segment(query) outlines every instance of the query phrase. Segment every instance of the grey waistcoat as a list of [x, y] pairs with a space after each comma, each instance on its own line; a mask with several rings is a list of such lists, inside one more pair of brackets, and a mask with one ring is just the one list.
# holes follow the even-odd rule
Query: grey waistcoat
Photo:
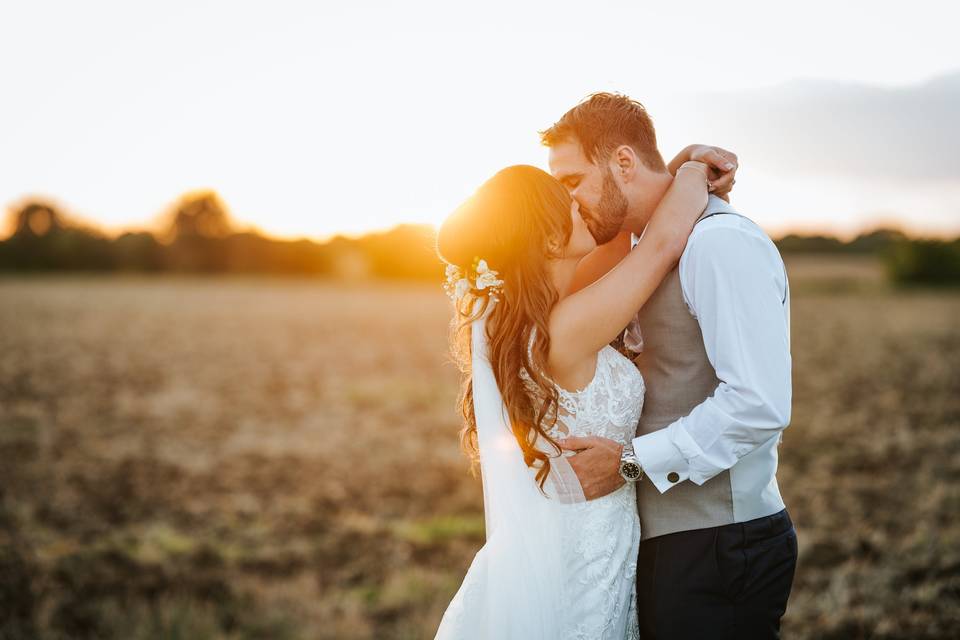
[[[643, 351], [633, 359], [647, 382], [643, 411], [638, 426], [637, 437], [663, 428], [682, 417], [713, 394], [720, 382], [706, 354], [700, 326], [683, 299], [678, 266], [669, 273], [638, 314], [638, 323], [643, 339]], [[745, 456], [730, 470], [725, 470], [699, 486], [687, 479], [662, 494], [647, 478], [638, 483], [637, 496], [641, 525], [641, 539], [647, 539], [675, 532], [726, 525], [757, 514], [735, 514], [731, 475], [740, 466], [770, 464], [763, 456], [769, 457], [770, 452], [758, 451], [756, 456]], [[757, 508], [762, 515], [784, 508], [772, 476]], [[738, 215], [718, 198], [710, 198], [710, 204], [697, 223], [710, 215]]]

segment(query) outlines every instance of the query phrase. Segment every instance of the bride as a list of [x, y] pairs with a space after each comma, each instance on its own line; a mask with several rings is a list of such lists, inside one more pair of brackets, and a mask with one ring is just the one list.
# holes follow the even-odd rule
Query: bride
[[622, 639], [639, 637], [635, 600], [635, 579], [640, 530], [632, 481], [604, 496], [586, 502], [577, 478], [556, 441], [567, 436], [603, 436], [625, 445], [633, 438], [643, 402], [644, 382], [634, 364], [610, 345], [678, 261], [695, 222], [708, 201], [708, 165], [691, 160], [682, 164], [635, 249], [604, 277], [574, 293], [569, 293], [579, 261], [597, 247], [576, 202], [552, 176], [532, 166], [508, 166], [486, 182], [443, 223], [438, 234], [437, 249], [448, 266], [446, 288], [457, 308], [450, 342], [464, 376], [460, 400], [464, 421], [461, 443], [481, 469], [487, 537], [440, 622], [436, 639]]

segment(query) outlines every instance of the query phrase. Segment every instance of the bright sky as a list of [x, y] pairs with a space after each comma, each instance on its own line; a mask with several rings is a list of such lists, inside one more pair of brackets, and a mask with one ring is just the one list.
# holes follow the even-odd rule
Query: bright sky
[[[547, 166], [537, 133], [591, 91], [618, 90], [644, 102], [654, 118], [665, 157], [690, 142], [718, 143], [739, 153], [744, 164], [733, 195], [736, 206], [774, 232], [817, 229], [846, 233], [892, 220], [920, 232], [960, 233], [960, 172], [957, 160], [957, 75], [947, 91], [925, 91], [925, 83], [960, 70], [960, 38], [956, 38], [957, 11], [953, 2], [722, 2], [566, 1], [401, 2], [173, 1], [158, 3], [45, 1], [0, 4], [0, 207], [32, 194], [51, 196], [77, 215], [110, 229], [147, 226], [183, 192], [203, 187], [218, 190], [236, 219], [277, 236], [322, 238], [338, 232], [357, 233], [405, 222], [437, 222], [497, 169], [516, 162]], [[834, 134], [815, 145], [792, 108], [806, 103], [821, 111], [821, 126], [860, 133], [848, 138]], [[869, 115], [893, 103], [884, 125], [869, 129]], [[932, 94], [941, 120], [927, 118], [924, 103]], [[847, 92], [866, 91], [865, 103], [850, 102]], [[888, 147], [886, 134], [902, 125], [905, 129]], [[954, 161], [927, 173], [943, 157]], [[928, 134], [911, 133], [921, 120]]]

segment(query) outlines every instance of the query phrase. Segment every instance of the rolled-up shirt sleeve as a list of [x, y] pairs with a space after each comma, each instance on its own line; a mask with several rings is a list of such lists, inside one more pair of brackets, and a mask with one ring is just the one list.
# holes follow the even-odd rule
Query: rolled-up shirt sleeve
[[706, 354], [720, 382], [714, 393], [691, 411], [665, 428], [633, 439], [633, 447], [644, 472], [662, 494], [687, 478], [700, 486], [773, 437], [778, 437], [790, 421], [792, 397], [788, 281], [780, 255], [768, 237], [750, 223], [714, 225], [701, 229], [691, 237], [680, 263], [680, 280], [685, 300], [700, 326]]

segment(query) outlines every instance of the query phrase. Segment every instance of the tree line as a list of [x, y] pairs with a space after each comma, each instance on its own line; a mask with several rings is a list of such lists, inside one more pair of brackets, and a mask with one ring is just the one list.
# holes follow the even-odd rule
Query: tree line
[[[61, 270], [92, 271], [251, 273], [302, 274], [340, 278], [378, 278], [416, 280], [436, 280], [444, 273], [434, 248], [434, 229], [429, 225], [400, 225], [390, 230], [354, 238], [339, 236], [325, 242], [273, 239], [255, 232], [238, 230], [220, 197], [214, 191], [199, 191], [182, 196], [170, 210], [161, 232], [129, 231], [114, 237], [74, 222], [51, 202], [35, 199], [24, 202], [9, 211], [12, 236], [0, 242], [0, 271], [38, 271]], [[960, 285], [960, 240], [912, 239], [896, 229], [877, 229], [848, 241], [824, 235], [788, 235], [776, 241], [781, 252], [844, 255], [875, 255], [882, 258], [893, 283]]]
[[434, 248], [434, 229], [428, 225], [401, 225], [383, 233], [371, 233], [359, 238], [339, 236], [321, 243], [306, 239], [284, 240], [270, 238], [258, 233], [237, 229], [220, 197], [212, 190], [186, 194], [170, 209], [163, 229], [157, 233], [130, 230], [114, 238], [73, 221], [52, 203], [40, 200], [27, 201], [9, 212], [13, 235], [0, 243], [0, 271], [43, 271], [47, 270], [304, 274], [342, 278], [436, 279], [441, 270]]

